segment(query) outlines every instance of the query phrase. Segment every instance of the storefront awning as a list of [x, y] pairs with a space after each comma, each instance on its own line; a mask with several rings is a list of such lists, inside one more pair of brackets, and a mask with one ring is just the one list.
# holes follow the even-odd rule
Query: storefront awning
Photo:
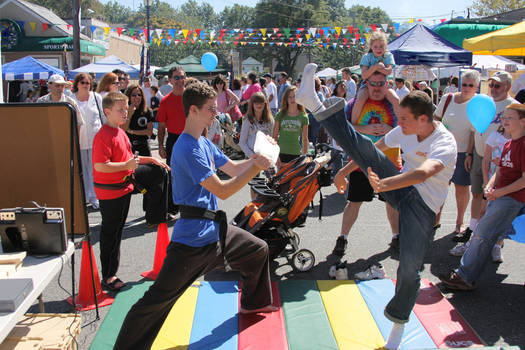
[[[26, 37], [19, 41], [18, 44], [8, 49], [2, 49], [6, 52], [13, 51], [45, 52], [47, 51], [52, 52], [63, 51], [64, 49], [63, 45], [67, 44], [66, 51], [73, 51], [73, 37]], [[97, 56], [105, 56], [106, 50], [103, 46], [86, 40], [80, 39], [80, 47], [81, 53]]]

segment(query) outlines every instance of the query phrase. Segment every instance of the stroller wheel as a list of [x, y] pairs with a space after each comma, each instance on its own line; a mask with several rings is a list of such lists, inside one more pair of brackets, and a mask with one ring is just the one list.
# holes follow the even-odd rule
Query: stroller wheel
[[309, 250], [305, 249], [302, 249], [293, 254], [292, 259], [292, 264], [294, 268], [298, 271], [303, 272], [309, 271], [315, 264], [315, 257], [313, 253]]

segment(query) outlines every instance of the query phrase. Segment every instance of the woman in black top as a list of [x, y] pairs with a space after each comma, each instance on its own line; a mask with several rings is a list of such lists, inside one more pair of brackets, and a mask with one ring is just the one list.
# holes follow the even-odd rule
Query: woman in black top
[[138, 151], [140, 156], [151, 156], [151, 151], [148, 144], [148, 140], [151, 136], [153, 131], [153, 125], [154, 119], [152, 111], [146, 106], [143, 90], [140, 86], [134, 84], [127, 87], [126, 94], [129, 100], [128, 117], [128, 121], [122, 127], [129, 137], [133, 153]]

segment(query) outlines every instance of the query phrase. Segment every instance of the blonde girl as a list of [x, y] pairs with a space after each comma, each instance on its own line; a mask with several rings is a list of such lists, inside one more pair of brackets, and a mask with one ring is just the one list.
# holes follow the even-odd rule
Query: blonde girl
[[[369, 52], [365, 55], [363, 57], [360, 64], [362, 75], [362, 83], [358, 93], [356, 99], [352, 112], [352, 120], [357, 120], [368, 97], [368, 90], [364, 82], [376, 72], [380, 72], [386, 76], [390, 75], [395, 64], [393, 55], [388, 50], [388, 43], [386, 35], [384, 32], [376, 31], [370, 35], [368, 43]], [[395, 110], [399, 103], [399, 98], [393, 89], [388, 89], [386, 95], [387, 100], [394, 106]]]

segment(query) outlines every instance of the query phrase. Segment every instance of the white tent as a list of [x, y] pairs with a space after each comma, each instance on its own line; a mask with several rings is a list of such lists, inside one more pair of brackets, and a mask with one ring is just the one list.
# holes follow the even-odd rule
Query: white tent
[[326, 68], [316, 73], [316, 75], [320, 78], [336, 77], [337, 75], [337, 70], [330, 68]]
[[[525, 65], [517, 63], [516, 62], [504, 57], [495, 55], [473, 55], [472, 65], [476, 68], [480, 68], [483, 72], [489, 69], [493, 69], [505, 70], [507, 65], [516, 65], [518, 70], [525, 70]], [[453, 76], [459, 76], [460, 67], [445, 67], [440, 69], [439, 76], [442, 78]], [[433, 67], [432, 71], [437, 74], [438, 69]]]
[[111, 72], [115, 69], [119, 69], [129, 74], [131, 79], [138, 79], [139, 75], [139, 70], [133, 67], [125, 62], [121, 59], [113, 55], [111, 55], [97, 61], [70, 71], [71, 76], [75, 76], [77, 73], [84, 72], [88, 73], [93, 72], [96, 74], [97, 79], [99, 79], [105, 74]]
[[420, 81], [424, 80], [427, 81], [431, 81], [437, 78], [437, 77], [429, 66], [419, 65], [400, 65], [395, 67], [393, 73], [394, 77], [401, 77], [405, 79], [416, 81]]

